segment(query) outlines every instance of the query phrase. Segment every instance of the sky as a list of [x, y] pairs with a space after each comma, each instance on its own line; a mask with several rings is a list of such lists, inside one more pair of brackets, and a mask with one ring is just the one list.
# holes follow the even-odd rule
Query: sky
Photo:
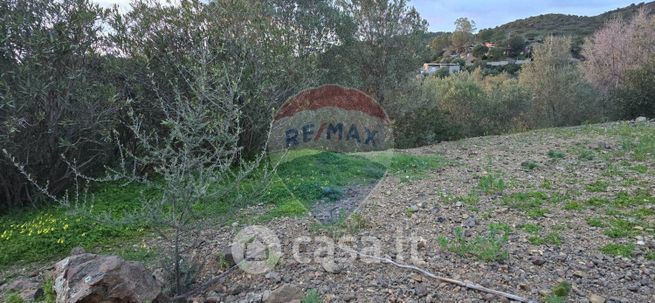
[[[627, 6], [631, 4], [640, 2], [625, 0], [530, 0], [526, 1], [516, 0], [410, 0], [410, 2], [430, 24], [429, 31], [454, 31], [454, 20], [460, 17], [466, 17], [474, 21], [478, 29], [491, 28], [518, 19], [550, 13], [558, 13], [589, 16], [597, 15], [610, 10]], [[114, 3], [119, 4], [122, 8], [129, 7], [130, 0], [94, 0], [107, 8]]]
[[559, 13], [586, 16], [594, 16], [615, 9], [627, 6], [633, 3], [647, 2], [647, 0], [640, 1], [616, 0], [531, 0], [527, 1], [507, 0], [413, 0], [410, 2], [430, 24], [429, 31], [454, 31], [454, 20], [460, 17], [466, 17], [476, 22], [477, 29], [492, 28], [514, 20], [550, 13]]

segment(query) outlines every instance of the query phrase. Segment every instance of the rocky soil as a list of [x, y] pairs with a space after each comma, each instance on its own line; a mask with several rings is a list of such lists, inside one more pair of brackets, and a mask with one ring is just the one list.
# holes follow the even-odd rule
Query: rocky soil
[[[347, 191], [342, 204], [329, 204], [313, 209], [313, 215], [300, 218], [281, 218], [259, 224], [274, 232], [280, 242], [282, 254], [273, 270], [260, 274], [250, 274], [241, 270], [232, 271], [204, 297], [195, 298], [199, 302], [284, 302], [302, 298], [311, 288], [326, 302], [510, 302], [506, 298], [440, 281], [413, 271], [359, 257], [346, 262], [350, 249], [373, 255], [372, 244], [379, 243], [379, 256], [401, 263], [415, 265], [439, 276], [470, 282], [539, 302], [549, 302], [554, 287], [564, 281], [572, 285], [568, 296], [559, 302], [655, 302], [655, 186], [655, 151], [640, 151], [642, 157], [636, 160], [635, 151], [623, 147], [635, 142], [642, 131], [655, 132], [655, 122], [642, 122], [544, 130], [511, 135], [474, 138], [397, 152], [417, 154], [439, 154], [448, 162], [447, 166], [418, 180], [387, 176], [374, 187]], [[496, 251], [507, 252], [507, 258], [488, 260], [468, 251], [459, 254], [440, 243], [440, 237], [453, 240], [455, 231], [461, 229], [464, 242], [488, 237], [489, 225], [501, 225], [509, 230], [507, 241], [500, 241]], [[205, 279], [218, 275], [227, 268], [220, 260], [226, 247], [247, 224], [236, 223], [216, 230], [206, 230], [202, 235], [208, 239], [196, 253], [210, 258], [203, 271]], [[512, 197], [523, 195], [543, 197], [537, 208], [512, 204]], [[334, 247], [335, 262], [322, 261], [329, 239], [343, 242]], [[355, 211], [348, 220], [326, 225], [320, 223], [334, 220], [335, 210]], [[607, 250], [608, 244], [630, 249], [622, 256]], [[624, 202], [617, 202], [622, 197], [638, 197]], [[495, 185], [487, 189], [482, 181]], [[249, 211], [262, 212], [262, 206]], [[625, 224], [614, 226], [618, 219]]]
[[[621, 208], [623, 213], [642, 207], [646, 215], [630, 219], [639, 221], [626, 236], [612, 238], [605, 234], [607, 228], [589, 226], [588, 218], [599, 218], [604, 224], [616, 218], [608, 208], [601, 206], [579, 208], [565, 207], [568, 203], [597, 197], [612, 200], [621, 192], [647, 191], [652, 196], [655, 189], [655, 164], [652, 157], [637, 162], [621, 146], [626, 137], [617, 133], [618, 123], [599, 126], [546, 130], [512, 135], [475, 138], [398, 152], [441, 155], [451, 164], [419, 181], [403, 182], [397, 177], [387, 177], [379, 182], [358, 208], [358, 228], [344, 228], [343, 233], [353, 235], [356, 251], [370, 246], [362, 237], [376, 237], [382, 245], [381, 255], [403, 263], [415, 264], [437, 275], [480, 284], [486, 287], [518, 295], [536, 301], [547, 301], [553, 287], [564, 280], [571, 284], [568, 302], [655, 302], [655, 261], [647, 259], [655, 250], [653, 204]], [[278, 265], [269, 274], [253, 275], [237, 270], [210, 293], [210, 300], [230, 302], [268, 300], [271, 291], [288, 284], [304, 290], [315, 289], [325, 302], [507, 302], [504, 298], [438, 281], [412, 271], [378, 263], [370, 264], [359, 258], [353, 262], [337, 262], [336, 266], [326, 266], [315, 260], [306, 265], [293, 258], [293, 240], [302, 236], [313, 237], [313, 242], [301, 246], [301, 256], [312, 256], [312, 252], [324, 246], [315, 236], [341, 236], [332, 229], [316, 229], [316, 219], [306, 217], [296, 219], [284, 218], [263, 224], [280, 238], [283, 255]], [[445, 249], [437, 241], [438, 236], [453, 237], [454, 228], [462, 227], [468, 240], [486, 234], [489, 224], [505, 223], [512, 229], [505, 247], [510, 257], [501, 261], [485, 261], [469, 254], [459, 255]], [[522, 192], [539, 192], [547, 194], [546, 213], [537, 217], [503, 203], [503, 198]], [[489, 194], [480, 191], [480, 178], [493, 173], [504, 180], [505, 188], [500, 192]], [[540, 236], [555, 233], [560, 241], [534, 244], [529, 239], [535, 235], [522, 229], [527, 223], [541, 227]], [[243, 226], [239, 225], [217, 232], [206, 250], [227, 243]], [[611, 242], [634, 247], [627, 258], [603, 253], [602, 248]], [[415, 248], [421, 260], [410, 260], [411, 237], [423, 239]], [[600, 191], [590, 190], [589, 185], [600, 180], [607, 183], [607, 188]], [[633, 165], [647, 166], [646, 173], [632, 170]], [[336, 247], [336, 256], [347, 256], [346, 252]], [[548, 151], [561, 151], [563, 155], [553, 157]]]

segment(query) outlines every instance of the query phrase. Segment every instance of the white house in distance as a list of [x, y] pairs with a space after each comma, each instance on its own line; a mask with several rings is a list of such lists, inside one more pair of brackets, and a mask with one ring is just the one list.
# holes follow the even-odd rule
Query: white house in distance
[[424, 63], [422, 71], [423, 74], [431, 75], [435, 73], [442, 68], [447, 68], [449, 73], [450, 74], [460, 72], [460, 65], [456, 63]]

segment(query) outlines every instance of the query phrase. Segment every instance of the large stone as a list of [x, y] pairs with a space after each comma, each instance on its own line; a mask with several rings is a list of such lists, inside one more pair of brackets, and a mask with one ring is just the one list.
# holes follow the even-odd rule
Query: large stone
[[70, 256], [56, 263], [54, 273], [55, 281], [54, 286], [58, 303], [93, 303], [97, 302], [108, 303], [119, 303], [156, 302], [161, 293], [161, 285], [156, 280], [151, 273], [146, 270], [142, 264], [135, 262], [128, 262], [116, 256], [106, 256], [84, 253]]
[[264, 300], [265, 303], [280, 303], [295, 302], [299, 302], [304, 298], [304, 294], [302, 290], [295, 286], [289, 284], [285, 284], [272, 291]]
[[270, 151], [277, 151], [295, 148], [305, 148], [347, 152], [383, 150], [392, 145], [389, 120], [383, 108], [372, 98], [359, 90], [341, 87], [336, 85], [326, 85], [317, 88], [306, 90], [291, 98], [282, 106], [274, 118], [268, 147]]

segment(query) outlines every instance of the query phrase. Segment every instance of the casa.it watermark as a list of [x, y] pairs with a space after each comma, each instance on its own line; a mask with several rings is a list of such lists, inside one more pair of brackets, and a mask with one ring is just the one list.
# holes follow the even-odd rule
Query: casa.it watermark
[[[263, 274], [272, 270], [279, 262], [282, 257], [287, 254], [298, 263], [303, 264], [315, 263], [320, 264], [329, 271], [337, 265], [342, 266], [356, 262], [362, 262], [366, 264], [382, 263], [386, 256], [383, 252], [383, 244], [379, 238], [371, 236], [356, 237], [349, 235], [342, 236], [337, 239], [325, 236], [301, 236], [293, 239], [290, 245], [283, 250], [280, 240], [272, 230], [262, 226], [254, 225], [243, 228], [235, 237], [231, 246], [231, 251], [235, 261], [240, 269], [250, 274]], [[402, 229], [398, 228], [394, 237], [394, 260], [403, 261], [416, 265], [425, 265], [424, 256], [420, 248], [426, 246], [426, 240], [422, 237], [404, 235]]]

